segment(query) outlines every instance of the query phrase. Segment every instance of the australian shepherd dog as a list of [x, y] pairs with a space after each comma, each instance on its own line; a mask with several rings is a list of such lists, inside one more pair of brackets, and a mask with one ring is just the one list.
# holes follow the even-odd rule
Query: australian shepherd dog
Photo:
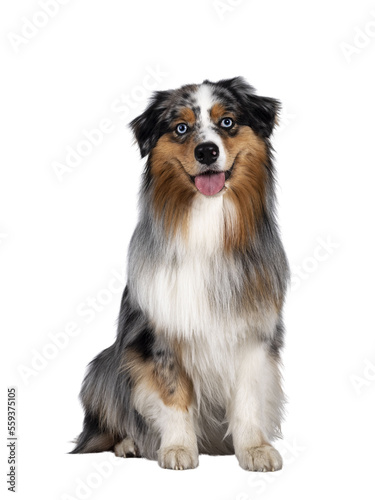
[[83, 429], [72, 453], [92, 453], [112, 450], [118, 457], [139, 456], [158, 461], [162, 468], [181, 470], [197, 467], [199, 454], [222, 455], [235, 454], [242, 468], [253, 471], [273, 471], [282, 468], [282, 457], [270, 443], [279, 435], [284, 402], [280, 371], [280, 351], [283, 345], [282, 309], [289, 276], [288, 264], [279, 235], [275, 214], [275, 177], [270, 140], [279, 109], [278, 100], [256, 95], [255, 90], [241, 77], [215, 82], [207, 81], [197, 85], [186, 85], [176, 90], [155, 92], [146, 110], [130, 123], [143, 158], [147, 157], [141, 185], [139, 220], [131, 240], [128, 255], [128, 277], [121, 304], [116, 342], [91, 361], [80, 392], [85, 414]]

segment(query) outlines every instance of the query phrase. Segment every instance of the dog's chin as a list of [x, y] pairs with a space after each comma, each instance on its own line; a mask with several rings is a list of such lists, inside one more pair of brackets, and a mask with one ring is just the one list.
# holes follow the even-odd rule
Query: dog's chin
[[222, 192], [225, 188], [225, 183], [230, 177], [232, 173], [234, 165], [234, 161], [231, 168], [226, 170], [218, 170], [210, 168], [205, 169], [197, 175], [193, 176], [189, 176], [197, 191], [206, 196], [214, 196]]

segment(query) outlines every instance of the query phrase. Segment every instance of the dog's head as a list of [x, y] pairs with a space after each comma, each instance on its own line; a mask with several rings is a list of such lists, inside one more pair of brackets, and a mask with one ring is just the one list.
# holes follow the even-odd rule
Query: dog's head
[[154, 175], [170, 172], [168, 177], [172, 180], [174, 169], [179, 176], [183, 170], [191, 184], [191, 188], [207, 196], [215, 195], [230, 185], [230, 177], [235, 177], [236, 163], [241, 163], [246, 156], [264, 156], [264, 146], [272, 132], [280, 105], [275, 99], [257, 96], [253, 88], [245, 82], [243, 78], [238, 77], [228, 80], [222, 80], [216, 83], [206, 81], [199, 85], [188, 85], [176, 90], [162, 91], [156, 92], [144, 113], [132, 121], [131, 125], [143, 157], [151, 153], [151, 159], [155, 167], [153, 171]]
[[257, 96], [253, 88], [238, 76], [229, 80], [222, 80], [216, 83], [206, 81], [199, 85], [185, 85], [181, 89], [156, 92], [144, 113], [132, 121], [131, 125], [143, 157], [148, 155], [142, 192], [150, 192], [155, 214], [162, 218], [166, 230], [175, 232], [178, 227], [186, 229], [189, 210], [195, 198], [202, 196], [206, 198], [224, 196], [223, 201], [232, 222], [236, 219], [236, 243], [232, 242], [232, 246], [244, 247], [249, 236], [254, 234], [267, 213], [267, 205], [273, 194], [272, 171], [269, 142], [279, 108], [279, 102], [271, 98]]

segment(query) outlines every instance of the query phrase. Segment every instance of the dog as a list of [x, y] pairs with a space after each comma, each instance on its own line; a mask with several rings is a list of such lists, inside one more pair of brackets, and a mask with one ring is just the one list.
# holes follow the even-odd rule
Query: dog
[[155, 92], [146, 110], [130, 123], [142, 157], [147, 157], [141, 185], [139, 220], [130, 243], [128, 255], [128, 277], [121, 303], [116, 342], [91, 361], [80, 394], [85, 413], [83, 430], [72, 453], [112, 451], [119, 457], [139, 456], [158, 461], [162, 468], [180, 470], [198, 467], [199, 454], [222, 455], [235, 454], [242, 468], [251, 471], [273, 471], [282, 468], [282, 458], [270, 442], [279, 437], [284, 403], [280, 369], [284, 333], [282, 311], [289, 278], [288, 262], [281, 242], [275, 216], [275, 174], [270, 140], [281, 104], [272, 98], [258, 96], [253, 88], [241, 76], [216, 82], [205, 80], [202, 84], [186, 85], [178, 89]]

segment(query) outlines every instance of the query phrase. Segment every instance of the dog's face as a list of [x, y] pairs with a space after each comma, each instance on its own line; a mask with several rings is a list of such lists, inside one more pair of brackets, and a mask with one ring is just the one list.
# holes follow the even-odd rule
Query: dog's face
[[273, 129], [279, 105], [276, 100], [255, 95], [254, 89], [241, 78], [236, 78], [215, 83], [207, 81], [200, 85], [188, 85], [173, 91], [157, 92], [145, 112], [131, 123], [143, 157], [151, 153], [152, 172], [153, 178], [161, 176], [172, 183], [178, 180], [191, 192], [199, 192], [206, 196], [215, 195], [229, 187], [238, 177], [237, 167], [249, 156], [257, 157], [265, 155], [265, 144]]

